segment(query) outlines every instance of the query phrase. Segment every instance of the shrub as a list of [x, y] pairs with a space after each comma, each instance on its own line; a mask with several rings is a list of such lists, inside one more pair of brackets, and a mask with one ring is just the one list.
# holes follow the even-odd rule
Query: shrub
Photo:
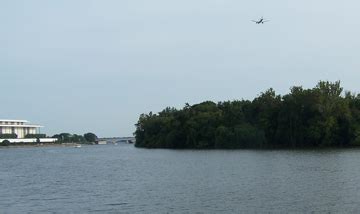
[[44, 134], [29, 134], [25, 135], [25, 138], [46, 138], [46, 135]]
[[10, 145], [10, 141], [8, 140], [3, 140], [1, 144], [0, 145], [1, 146], [9, 146]]
[[16, 139], [17, 138], [17, 134], [0, 134], [0, 139]]

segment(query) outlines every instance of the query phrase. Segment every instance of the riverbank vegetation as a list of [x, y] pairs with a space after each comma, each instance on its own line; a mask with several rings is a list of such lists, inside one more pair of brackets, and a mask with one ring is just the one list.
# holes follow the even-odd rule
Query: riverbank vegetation
[[15, 134], [0, 134], [0, 139], [16, 139], [17, 137], [17, 135]]
[[267, 90], [251, 101], [245, 100], [228, 101], [216, 103], [208, 101], [193, 105], [186, 104], [181, 110], [168, 107], [156, 114], [150, 113], [141, 115], [136, 126], [135, 134], [137, 147], [156, 148], [183, 148], [212, 149], [216, 148], [227, 149], [250, 148], [292, 148], [315, 147], [344, 147], [360, 145], [360, 94], [354, 94], [350, 92], [344, 92], [339, 82], [320, 81], [314, 88], [307, 89], [297, 86], [292, 87], [289, 93], [283, 96], [276, 94], [273, 89]]
[[27, 142], [9, 143], [11, 142], [7, 139], [16, 139], [18, 135], [14, 134], [4, 134], [0, 135], [0, 146], [19, 145], [27, 145], [48, 144], [61, 144], [66, 143], [87, 144], [95, 144], [98, 138], [97, 137], [94, 133], [85, 133], [84, 135], [80, 135], [67, 133], [60, 133], [62, 134], [57, 134], [51, 137], [59, 139], [55, 142], [41, 142], [42, 137], [43, 138], [47, 138], [49, 137], [44, 134], [27, 134], [24, 139], [31, 138], [37, 138], [36, 142], [32, 142], [32, 143]]
[[72, 134], [68, 133], [60, 133], [62, 134], [57, 134], [52, 137], [53, 138], [57, 138], [59, 143], [70, 143], [89, 144], [93, 144], [97, 141], [97, 137], [95, 134], [91, 133], [87, 133], [83, 135]]

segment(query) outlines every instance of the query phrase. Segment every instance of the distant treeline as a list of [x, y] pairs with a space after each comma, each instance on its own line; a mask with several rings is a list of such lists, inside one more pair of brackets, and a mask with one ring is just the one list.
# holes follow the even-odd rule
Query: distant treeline
[[251, 101], [247, 100], [228, 101], [216, 103], [209, 101], [194, 105], [186, 104], [184, 108], [179, 110], [168, 107], [157, 114], [150, 113], [141, 115], [136, 126], [135, 134], [137, 147], [156, 148], [185, 148], [208, 149], [220, 148], [225, 149], [252, 148], [290, 148], [313, 147], [343, 147], [360, 145], [360, 94], [344, 93], [339, 81], [335, 82], [321, 81], [313, 89], [306, 89], [296, 86], [291, 88], [290, 93], [283, 96], [277, 95], [273, 89], [267, 90]]
[[51, 137], [53, 138], [57, 138], [59, 140], [56, 142], [61, 143], [85, 143], [83, 144], [90, 143], [95, 143], [97, 140], [97, 136], [93, 133], [87, 133], [83, 135], [72, 134], [68, 133], [60, 133], [62, 134], [57, 134]]

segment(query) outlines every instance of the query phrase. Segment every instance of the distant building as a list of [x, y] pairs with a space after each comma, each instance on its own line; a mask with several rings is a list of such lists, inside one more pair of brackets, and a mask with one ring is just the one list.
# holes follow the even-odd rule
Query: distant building
[[[34, 138], [25, 138], [27, 134], [39, 134], [40, 132], [41, 125], [30, 124], [29, 121], [25, 120], [16, 120], [0, 119], [0, 135], [5, 134], [15, 134], [17, 135], [17, 139], [7, 139], [11, 142], [15, 142], [13, 143], [20, 142], [37, 142], [38, 139]], [[58, 140], [55, 138], [39, 138], [40, 142], [54, 142]], [[3, 140], [5, 139], [0, 139], [0, 143]]]
[[6, 120], [0, 119], [0, 134], [16, 134], [18, 138], [26, 138], [24, 137], [28, 134], [36, 134], [40, 133], [40, 128], [44, 126], [29, 124], [29, 121], [23, 120]]
[[102, 140], [98, 140], [96, 143], [96, 144], [101, 145], [106, 145], [107, 143], [107, 141]]

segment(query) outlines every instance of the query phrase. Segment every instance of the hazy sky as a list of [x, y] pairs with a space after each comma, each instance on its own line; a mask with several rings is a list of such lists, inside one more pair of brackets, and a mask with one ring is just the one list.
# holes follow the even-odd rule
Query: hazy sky
[[[252, 99], [266, 89], [272, 87], [280, 94], [288, 93], [290, 86], [297, 85], [312, 87], [320, 80], [341, 80], [343, 88], [356, 92], [360, 91], [360, 41], [359, 14], [360, 2], [356, 0], [341, 1], [337, 0], [255, 0], [118, 0], [63, 0], [59, 1], [41, 0], [0, 0], [0, 81], [1, 97], [0, 118], [11, 119], [26, 119], [46, 126], [42, 131], [48, 134], [68, 132], [81, 134], [90, 131], [102, 136], [131, 136], [134, 131], [134, 126], [140, 113], [157, 112], [168, 106], [183, 107], [186, 102], [193, 104], [206, 100], [219, 101], [239, 99]], [[264, 25], [257, 25], [250, 21], [261, 16], [272, 20]]]

